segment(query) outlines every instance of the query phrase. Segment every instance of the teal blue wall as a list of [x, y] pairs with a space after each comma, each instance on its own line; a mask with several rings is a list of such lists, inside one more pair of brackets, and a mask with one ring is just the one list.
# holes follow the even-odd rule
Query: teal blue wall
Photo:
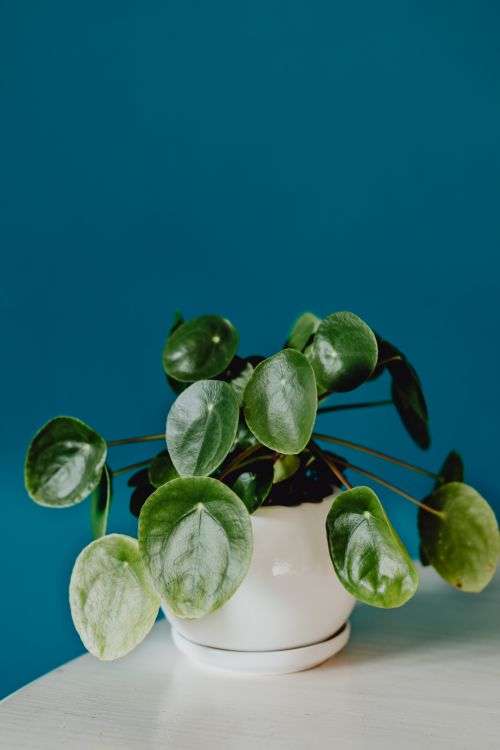
[[[2, 542], [0, 546], [3, 604], [0, 626], [0, 692], [6, 693], [83, 650], [71, 624], [65, 592], [75, 554], [89, 541], [88, 507], [49, 511], [29, 502], [22, 487], [24, 447], [35, 428], [55, 414], [75, 414], [110, 438], [161, 430], [171, 398], [160, 368], [160, 351], [173, 309], [180, 308], [189, 316], [214, 311], [229, 316], [240, 329], [243, 352], [275, 352], [295, 315], [308, 307], [320, 314], [350, 308], [410, 354], [424, 381], [432, 419], [433, 445], [426, 455], [413, 446], [391, 410], [325, 416], [324, 428], [437, 467], [448, 449], [458, 447], [466, 457], [468, 478], [494, 503], [498, 503], [499, 325], [500, 48], [498, 44], [499, 14], [497, 3], [436, 0], [334, 3], [311, 0], [219, 1], [0, 2], [0, 231]], [[392, 519], [415, 554], [415, 515], [411, 505], [383, 493]], [[110, 528], [133, 533], [136, 525], [128, 515], [125, 482], [120, 480]], [[421, 496], [426, 482], [389, 467], [386, 475]], [[150, 454], [146, 448], [120, 451], [115, 466]], [[367, 398], [387, 392], [387, 381], [367, 387]]]

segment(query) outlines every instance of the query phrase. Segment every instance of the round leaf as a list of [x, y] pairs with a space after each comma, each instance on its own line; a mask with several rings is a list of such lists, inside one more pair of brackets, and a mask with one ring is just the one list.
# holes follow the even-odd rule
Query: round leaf
[[107, 447], [103, 438], [85, 423], [75, 418], [62, 416], [53, 419], [41, 428], [31, 442], [26, 457], [24, 475], [26, 488], [31, 498], [40, 505], [55, 507], [71, 506], [85, 499], [98, 485], [106, 458]]
[[163, 354], [163, 363], [166, 374], [179, 381], [188, 382], [211, 378], [225, 370], [231, 361], [236, 351], [238, 344], [238, 335], [236, 330], [230, 322], [222, 317], [211, 315], [205, 315], [186, 322], [177, 327], [167, 340]]
[[419, 516], [419, 529], [422, 548], [425, 556], [441, 577], [453, 586], [467, 592], [480, 592], [489, 582], [495, 573], [499, 551], [498, 525], [492, 509], [479, 493], [471, 487], [460, 482], [450, 482], [439, 487], [425, 502], [444, 515], [439, 517], [429, 512], [420, 511]]
[[180, 394], [172, 406], [167, 419], [166, 436], [172, 461], [179, 475], [184, 476], [209, 475], [219, 466], [232, 448], [238, 427], [239, 413], [239, 403], [234, 391], [228, 384], [220, 381], [200, 381], [193, 384]]
[[106, 464], [103, 468], [99, 483], [91, 495], [90, 513], [91, 521], [91, 527], [94, 539], [98, 539], [106, 534], [108, 519], [112, 498], [112, 477], [109, 469]]
[[388, 519], [376, 494], [369, 487], [356, 487], [338, 495], [334, 500], [326, 522], [327, 537], [331, 559], [338, 578], [346, 590], [362, 602], [376, 607], [391, 608], [400, 606], [413, 596], [418, 586], [418, 575], [408, 553]]
[[273, 482], [273, 465], [271, 460], [259, 460], [252, 463], [245, 467], [231, 484], [233, 490], [240, 498], [244, 503], [249, 513], [255, 512], [265, 501], [269, 495]]
[[267, 359], [257, 366], [245, 390], [244, 397], [244, 413], [248, 427], [263, 445], [284, 454], [295, 454], [302, 451], [310, 439], [316, 415], [317, 405], [317, 394], [314, 374], [309, 363], [304, 355], [293, 349], [287, 349]]
[[[178, 310], [174, 313], [169, 332], [168, 336], [170, 337], [178, 327], [184, 323], [184, 319], [181, 312]], [[186, 388], [186, 383], [182, 383], [166, 374], [166, 379], [173, 391], [177, 394], [182, 392]]]
[[378, 348], [375, 336], [371, 329], [357, 316], [350, 312], [339, 312], [329, 316], [323, 320], [315, 334], [308, 355], [314, 370], [320, 391], [349, 391], [361, 385], [372, 373], [377, 363]]
[[248, 570], [252, 552], [252, 529], [249, 514], [243, 503], [233, 491], [216, 479], [202, 477], [175, 479], [157, 489], [143, 506], [139, 521], [139, 540], [141, 552], [151, 575], [156, 589], [178, 617], [198, 618], [221, 607], [235, 592]]
[[317, 316], [309, 312], [305, 312], [296, 320], [290, 332], [287, 344], [288, 347], [301, 351], [302, 352], [320, 325], [321, 321]]
[[159, 453], [153, 460], [149, 468], [149, 480], [152, 486], [156, 488], [169, 481], [179, 476], [173, 464], [168, 451], [165, 450]]
[[75, 627], [87, 650], [102, 660], [112, 660], [125, 655], [141, 642], [154, 624], [159, 608], [159, 597], [153, 589], [140, 554], [137, 540], [124, 535], [114, 534], [95, 540], [81, 552], [74, 565], [70, 583], [70, 608]]

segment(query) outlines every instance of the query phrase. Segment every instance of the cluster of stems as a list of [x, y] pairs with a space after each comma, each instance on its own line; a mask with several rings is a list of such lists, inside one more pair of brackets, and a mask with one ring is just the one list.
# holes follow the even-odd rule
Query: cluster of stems
[[[443, 514], [377, 474], [353, 464], [349, 461], [326, 452], [317, 443], [323, 442], [365, 453], [427, 477], [436, 480], [440, 479], [439, 475], [427, 469], [361, 444], [327, 434], [314, 432], [308, 447], [317, 460], [323, 461], [337, 479], [347, 490], [353, 487], [344, 475], [343, 468], [363, 476], [404, 498], [425, 511], [441, 517]], [[263, 447], [258, 443], [248, 447], [235, 456], [219, 477], [221, 481], [235, 471], [257, 460], [273, 460], [279, 455], [274, 453], [258, 458], [253, 455]], [[351, 409], [369, 408], [391, 404], [392, 400], [384, 400], [337, 405], [318, 409], [319, 414]], [[165, 441], [165, 433], [160, 433], [108, 441], [108, 446], [112, 447], [136, 443]], [[128, 465], [111, 472], [114, 477], [149, 465], [154, 457]]]

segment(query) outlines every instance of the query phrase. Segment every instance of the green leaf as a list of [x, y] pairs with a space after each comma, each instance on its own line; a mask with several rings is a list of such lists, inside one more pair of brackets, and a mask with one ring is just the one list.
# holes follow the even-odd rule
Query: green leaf
[[377, 337], [379, 348], [379, 362], [375, 371], [375, 376], [381, 373], [384, 369], [388, 370], [392, 378], [391, 393], [393, 401], [403, 424], [409, 434], [419, 447], [426, 449], [430, 446], [431, 438], [430, 438], [428, 410], [420, 380], [416, 371], [402, 352], [388, 341]]
[[293, 476], [299, 468], [301, 464], [300, 458], [296, 455], [282, 455], [274, 462], [273, 473], [273, 483], [276, 484], [281, 482]]
[[106, 534], [109, 512], [112, 500], [112, 477], [108, 466], [104, 465], [99, 483], [91, 495], [90, 513], [91, 521], [91, 527], [94, 539], [98, 539]]
[[480, 592], [489, 582], [495, 573], [499, 551], [498, 525], [492, 509], [477, 491], [468, 485], [454, 481], [440, 486], [425, 502], [443, 515], [439, 517], [429, 512], [420, 511], [418, 519], [421, 544], [425, 556], [441, 577], [454, 587], [469, 592]]
[[137, 518], [139, 517], [141, 509], [146, 501], [155, 489], [150, 482], [149, 475], [149, 468], [145, 468], [140, 470], [131, 476], [127, 482], [128, 486], [134, 488], [130, 498], [129, 507], [130, 512]]
[[392, 376], [392, 386], [391, 393], [394, 404], [406, 429], [415, 442], [423, 449], [427, 449], [430, 445], [429, 421], [427, 407], [418, 375], [410, 363], [405, 360], [391, 364], [389, 368]]
[[209, 475], [219, 466], [232, 448], [237, 431], [239, 416], [239, 404], [233, 389], [226, 383], [219, 381], [200, 381], [190, 386], [178, 396], [171, 408], [167, 420], [167, 441], [171, 458], [178, 473], [182, 476]]
[[70, 583], [70, 606], [74, 625], [85, 647], [100, 660], [112, 660], [125, 655], [141, 642], [154, 624], [159, 608], [159, 597], [152, 587], [144, 564], [140, 556], [137, 540], [123, 535], [114, 534], [100, 538], [84, 548], [75, 562]]
[[233, 490], [240, 498], [244, 503], [249, 513], [255, 512], [265, 501], [269, 495], [273, 482], [273, 465], [271, 460], [258, 460], [246, 466], [231, 484]]
[[71, 506], [85, 499], [98, 485], [106, 458], [107, 447], [103, 438], [85, 423], [76, 418], [61, 416], [53, 419], [43, 426], [35, 435], [28, 449], [24, 471], [25, 486], [31, 498], [40, 505], [55, 507]]
[[226, 369], [235, 354], [238, 344], [238, 335], [236, 330], [230, 322], [222, 317], [211, 315], [205, 315], [181, 324], [169, 337], [166, 343], [163, 354], [163, 365], [166, 373], [176, 380], [184, 382], [191, 382], [214, 377]]
[[249, 429], [243, 417], [240, 417], [236, 435], [232, 448], [232, 452], [237, 451], [235, 450], [241, 451], [249, 447], [258, 443], [257, 439]]
[[[447, 456], [439, 472], [439, 476], [435, 483], [434, 490], [447, 483], [455, 481], [464, 482], [464, 468], [461, 456], [455, 451], [451, 451]], [[420, 560], [423, 566], [428, 566], [431, 564], [421, 543], [419, 545], [419, 554]], [[421, 523], [420, 515], [426, 513], [425, 509], [419, 508], [418, 513], [418, 523]], [[424, 500], [425, 504], [430, 504], [430, 500], [428, 496]]]
[[177, 478], [179, 475], [174, 466], [167, 450], [164, 450], [155, 457], [149, 467], [149, 479], [152, 486], [156, 488], [169, 481], [172, 479]]
[[374, 332], [377, 341], [378, 349], [378, 359], [377, 364], [369, 379], [372, 380], [376, 379], [387, 369], [390, 364], [405, 358], [401, 351], [391, 343], [381, 337], [378, 333]]
[[316, 415], [317, 405], [317, 394], [314, 374], [309, 363], [304, 355], [293, 349], [286, 349], [267, 359], [257, 366], [246, 388], [244, 396], [244, 413], [248, 427], [263, 445], [284, 454], [294, 454], [302, 451], [310, 439]]
[[139, 540], [142, 557], [146, 563], [156, 589], [176, 616], [189, 618], [198, 618], [219, 608], [234, 594], [249, 568], [252, 551], [252, 528], [249, 514], [244, 504], [232, 490], [214, 478], [192, 477], [175, 479], [157, 489], [143, 506], [139, 521]]
[[[165, 372], [167, 381], [174, 393], [179, 394], [187, 387], [187, 383], [182, 383], [174, 378], [169, 376]], [[168, 336], [168, 338], [184, 323], [184, 319], [180, 311], [178, 309], [174, 314]]]
[[309, 312], [305, 312], [296, 320], [290, 332], [287, 344], [288, 347], [295, 349], [302, 352], [320, 325], [321, 321], [317, 316]]
[[253, 375], [254, 369], [253, 365], [247, 361], [244, 368], [240, 373], [240, 374], [233, 378], [229, 383], [235, 392], [238, 399], [239, 404], [241, 405], [243, 401], [244, 392], [248, 383]]
[[376, 607], [391, 608], [400, 606], [413, 596], [418, 586], [418, 575], [406, 549], [388, 519], [376, 494], [369, 487], [356, 487], [338, 495], [334, 500], [326, 521], [327, 537], [331, 559], [338, 578], [346, 590], [362, 602]]
[[[459, 453], [455, 451], [451, 451], [447, 456], [439, 472], [439, 478], [436, 482], [436, 489], [443, 484], [451, 482], [464, 482], [464, 468], [463, 461]], [[420, 512], [425, 512], [421, 510]]]
[[323, 320], [315, 334], [308, 355], [314, 370], [320, 392], [327, 391], [349, 391], [361, 385], [370, 375], [376, 366], [378, 350], [375, 336], [370, 328], [357, 316], [349, 312], [339, 312], [329, 316]]
[[173, 334], [185, 321], [183, 316], [180, 310], [176, 310], [173, 316], [171, 326], [169, 332], [169, 336]]

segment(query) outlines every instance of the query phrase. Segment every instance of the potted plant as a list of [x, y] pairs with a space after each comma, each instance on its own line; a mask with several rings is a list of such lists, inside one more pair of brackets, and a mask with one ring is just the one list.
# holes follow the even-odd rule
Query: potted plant
[[[498, 526], [492, 509], [476, 490], [464, 483], [461, 456], [451, 451], [439, 472], [433, 472], [376, 450], [315, 430], [316, 415], [341, 409], [393, 404], [409, 434], [423, 450], [430, 444], [427, 407], [417, 373], [404, 354], [351, 312], [337, 312], [321, 320], [309, 312], [298, 317], [283, 348], [271, 357], [237, 355], [238, 335], [232, 324], [221, 316], [207, 315], [184, 322], [177, 314], [163, 350], [163, 368], [177, 396], [167, 416], [166, 433], [108, 441], [76, 417], [55, 417], [37, 432], [28, 449], [25, 466], [25, 485], [33, 501], [52, 508], [70, 507], [90, 496], [91, 527], [95, 538], [78, 556], [70, 579], [70, 605], [74, 624], [86, 648], [100, 659], [111, 660], [127, 654], [148, 634], [162, 605], [171, 622], [177, 646], [201, 662], [225, 669], [261, 672], [291, 672], [321, 662], [344, 645], [349, 635], [348, 618], [356, 599], [374, 607], [400, 607], [412, 597], [418, 587], [418, 573], [374, 491], [366, 486], [352, 486], [345, 472], [362, 475], [418, 505], [418, 526], [423, 564], [430, 564], [449, 584], [466, 592], [480, 592], [494, 576], [499, 549]], [[435, 485], [423, 502], [331, 450], [331, 446], [368, 453], [430, 478]], [[139, 468], [128, 482], [133, 489], [130, 505], [138, 520], [138, 538], [106, 533], [114, 475]], [[387, 372], [391, 380], [391, 398], [382, 402], [323, 405], [335, 393], [350, 391]], [[107, 462], [109, 448], [129, 443], [166, 440], [166, 446], [152, 458], [114, 471]]]

